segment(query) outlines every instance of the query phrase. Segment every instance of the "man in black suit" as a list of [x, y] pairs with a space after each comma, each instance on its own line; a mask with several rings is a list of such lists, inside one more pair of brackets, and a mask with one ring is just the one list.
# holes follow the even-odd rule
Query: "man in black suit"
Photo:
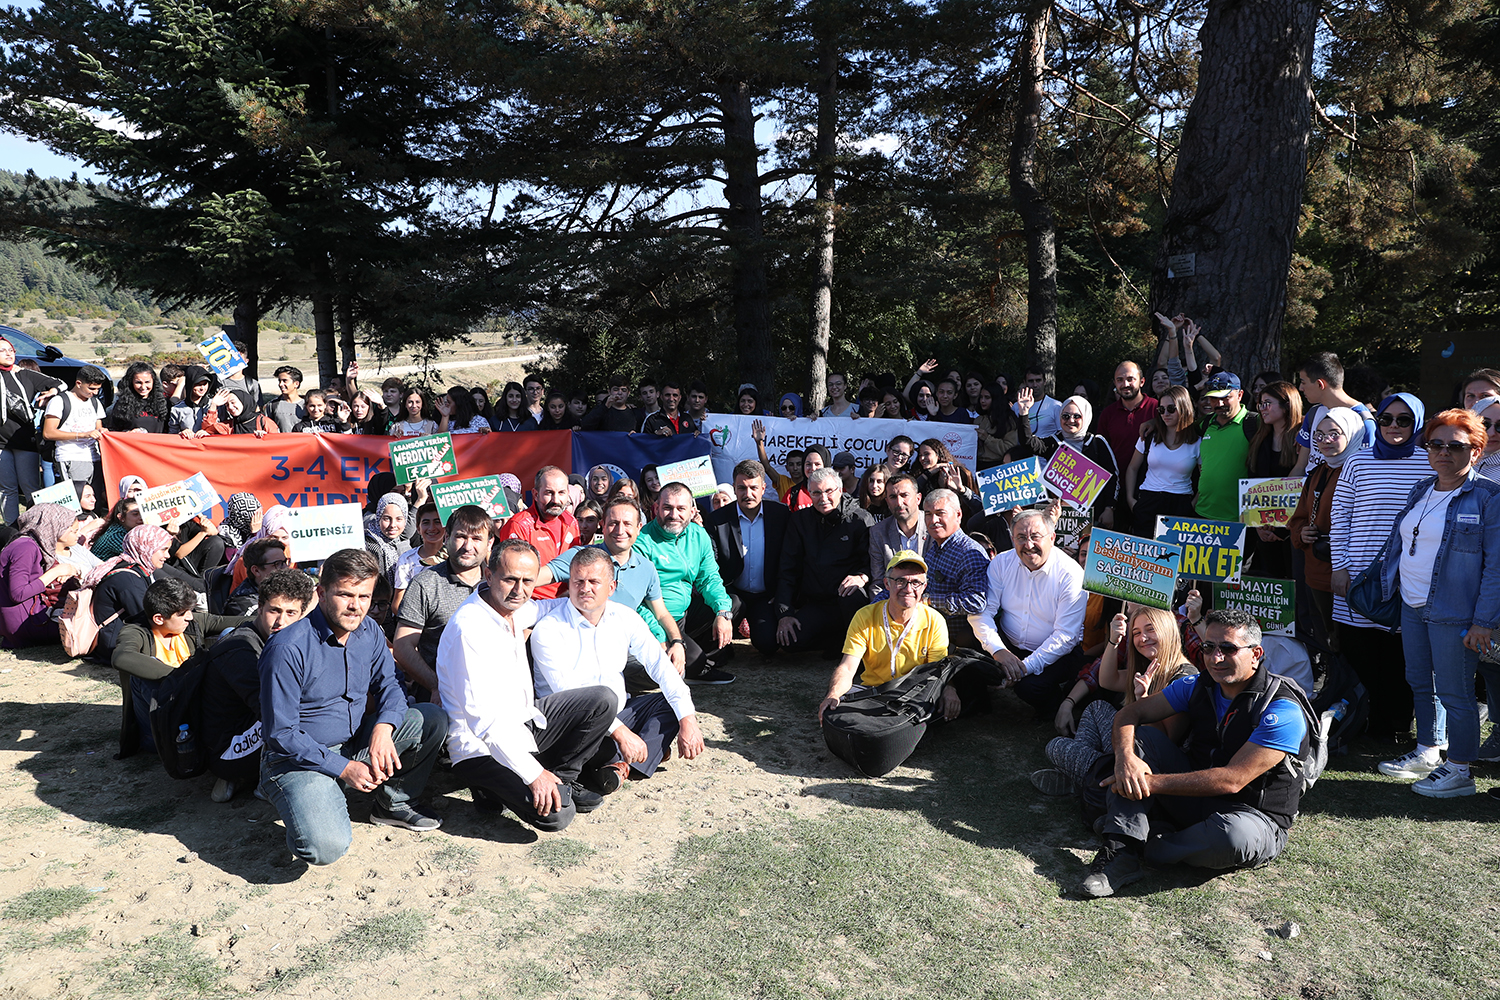
[[704, 523], [713, 543], [721, 577], [731, 593], [740, 596], [742, 620], [748, 620], [751, 641], [756, 649], [768, 655], [776, 651], [776, 619], [773, 601], [780, 572], [781, 552], [791, 512], [780, 503], [764, 503], [767, 478], [764, 467], [758, 461], [748, 460], [737, 463], [732, 476], [737, 503], [722, 507], [707, 516]]

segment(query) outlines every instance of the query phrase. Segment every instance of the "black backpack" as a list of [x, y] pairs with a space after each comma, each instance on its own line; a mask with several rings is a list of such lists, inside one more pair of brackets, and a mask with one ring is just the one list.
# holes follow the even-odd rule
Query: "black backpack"
[[917, 666], [903, 676], [883, 685], [845, 699], [824, 714], [822, 729], [828, 749], [867, 777], [880, 777], [901, 765], [909, 757], [925, 734], [928, 722], [936, 712], [944, 687], [961, 670], [974, 664], [994, 672], [992, 683], [1000, 683], [999, 669], [988, 656], [977, 650], [958, 649], [942, 660]]
[[1314, 658], [1320, 678], [1316, 697], [1312, 699], [1312, 707], [1327, 728], [1327, 750], [1330, 755], [1342, 755], [1348, 753], [1350, 743], [1367, 729], [1370, 710], [1370, 698], [1358, 675], [1343, 655], [1338, 653], [1323, 653]]
[[[150, 704], [148, 714], [151, 735], [166, 771], [174, 778], [185, 779], [197, 777], [208, 770], [209, 756], [203, 724], [202, 693], [209, 657], [209, 649], [205, 644], [192, 654], [186, 661], [163, 678]], [[193, 739], [194, 751], [188, 760], [180, 756], [176, 740], [184, 723]]]

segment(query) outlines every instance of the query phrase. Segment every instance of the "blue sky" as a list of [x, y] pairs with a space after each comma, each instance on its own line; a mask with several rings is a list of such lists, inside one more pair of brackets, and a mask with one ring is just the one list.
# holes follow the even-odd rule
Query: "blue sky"
[[55, 154], [43, 146], [0, 130], [0, 169], [23, 173], [29, 169], [35, 170], [38, 175], [45, 177], [53, 176], [66, 178], [76, 171], [81, 177], [99, 179], [102, 175], [85, 167], [81, 162]]

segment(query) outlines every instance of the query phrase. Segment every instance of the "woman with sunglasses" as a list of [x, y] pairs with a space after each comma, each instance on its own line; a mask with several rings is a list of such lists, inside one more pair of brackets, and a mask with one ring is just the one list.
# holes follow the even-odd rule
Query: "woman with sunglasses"
[[[1247, 472], [1251, 478], [1287, 478], [1298, 456], [1296, 437], [1302, 418], [1302, 398], [1293, 386], [1277, 377], [1252, 394], [1261, 423], [1250, 440], [1246, 461]], [[1283, 527], [1259, 527], [1248, 535], [1250, 572], [1255, 576], [1277, 579], [1292, 579], [1290, 533]]]
[[[1473, 688], [1480, 651], [1488, 649], [1500, 624], [1500, 484], [1479, 475], [1474, 465], [1489, 440], [1477, 413], [1452, 408], [1435, 416], [1424, 429], [1424, 444], [1433, 473], [1412, 489], [1381, 554], [1383, 598], [1400, 597], [1407, 679], [1413, 691], [1419, 740], [1416, 749], [1379, 765], [1380, 773], [1414, 780], [1413, 791], [1431, 798], [1472, 796], [1476, 789], [1469, 769], [1480, 753], [1480, 722]], [[1440, 753], [1447, 746], [1446, 762]]]
[[1487, 395], [1476, 399], [1470, 408], [1478, 415], [1488, 436], [1488, 442], [1480, 459], [1476, 464], [1476, 468], [1480, 475], [1500, 482], [1500, 395]]
[[1411, 689], [1407, 682], [1401, 631], [1377, 624], [1352, 611], [1345, 598], [1352, 580], [1365, 570], [1380, 553], [1413, 487], [1431, 476], [1431, 467], [1419, 445], [1426, 408], [1414, 394], [1398, 393], [1384, 399], [1376, 409], [1376, 435], [1371, 446], [1348, 459], [1335, 486], [1330, 513], [1331, 588], [1334, 595], [1333, 618], [1338, 624], [1342, 654], [1357, 672], [1371, 698], [1368, 734], [1383, 742], [1404, 742], [1410, 733], [1413, 714]]
[[[1124, 487], [1128, 505], [1134, 512], [1134, 533], [1139, 537], [1154, 538], [1157, 516], [1194, 515], [1193, 478], [1199, 459], [1199, 433], [1192, 400], [1186, 388], [1172, 385], [1162, 394], [1156, 414], [1141, 427], [1141, 434], [1125, 476]], [[1137, 488], [1137, 479], [1143, 467], [1146, 471]]]
[[777, 415], [790, 420], [803, 416], [803, 403], [800, 395], [793, 392], [788, 392], [783, 394], [778, 403]]
[[1305, 554], [1302, 582], [1306, 584], [1317, 618], [1309, 622], [1298, 621], [1299, 632], [1308, 636], [1320, 649], [1339, 652], [1338, 634], [1332, 619], [1330, 509], [1333, 489], [1347, 460], [1364, 446], [1364, 423], [1362, 417], [1347, 407], [1327, 408], [1312, 434], [1312, 444], [1325, 460], [1306, 477], [1298, 504], [1287, 524], [1292, 543]]

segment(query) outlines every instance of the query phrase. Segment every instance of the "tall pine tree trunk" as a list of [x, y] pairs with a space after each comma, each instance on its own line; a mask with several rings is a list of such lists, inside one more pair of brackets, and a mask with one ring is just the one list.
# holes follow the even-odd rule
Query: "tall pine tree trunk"
[[321, 388], [327, 386], [334, 375], [338, 372], [331, 269], [327, 257], [319, 257], [313, 268], [313, 290], [311, 294], [318, 373], [317, 387]]
[[[1287, 281], [1304, 189], [1311, 124], [1310, 89], [1313, 45], [1318, 5], [1314, 0], [1213, 0], [1200, 33], [1201, 50], [1198, 87], [1184, 125], [1160, 251], [1153, 271], [1151, 308], [1170, 317], [1182, 312], [1196, 321], [1223, 356], [1223, 365], [1247, 382], [1260, 370], [1279, 370]], [[1191, 276], [1180, 257], [1169, 278], [1169, 258], [1194, 255]]]
[[1031, 0], [1015, 63], [1018, 83], [1018, 107], [1010, 160], [1010, 181], [1017, 212], [1021, 217], [1027, 250], [1028, 294], [1027, 338], [1029, 362], [1043, 369], [1048, 387], [1052, 387], [1055, 378], [1057, 325], [1057, 274], [1055, 225], [1052, 211], [1038, 184], [1037, 163], [1047, 39], [1052, 10], [1051, 0]]
[[339, 349], [341, 364], [340, 373], [346, 373], [356, 357], [355, 323], [353, 297], [348, 294], [342, 294], [338, 297], [336, 315], [338, 329]]
[[831, 302], [834, 273], [835, 213], [835, 167], [837, 115], [838, 51], [832, 30], [820, 47], [817, 80], [817, 130], [814, 154], [817, 221], [815, 267], [811, 313], [811, 362], [809, 394], [810, 410], [815, 413], [823, 408], [828, 370], [827, 364], [831, 341]]
[[248, 365], [244, 374], [248, 381], [258, 378], [259, 349], [258, 344], [261, 313], [258, 294], [254, 290], [241, 292], [233, 314], [235, 330], [233, 339], [240, 341], [246, 347], [244, 352]]
[[764, 253], [764, 233], [758, 153], [754, 134], [755, 122], [749, 84], [732, 80], [721, 89], [724, 125], [725, 196], [729, 207], [725, 217], [731, 249], [732, 284], [734, 303], [734, 322], [741, 378], [755, 385], [764, 399], [775, 387], [776, 368], [770, 321], [769, 296]]

